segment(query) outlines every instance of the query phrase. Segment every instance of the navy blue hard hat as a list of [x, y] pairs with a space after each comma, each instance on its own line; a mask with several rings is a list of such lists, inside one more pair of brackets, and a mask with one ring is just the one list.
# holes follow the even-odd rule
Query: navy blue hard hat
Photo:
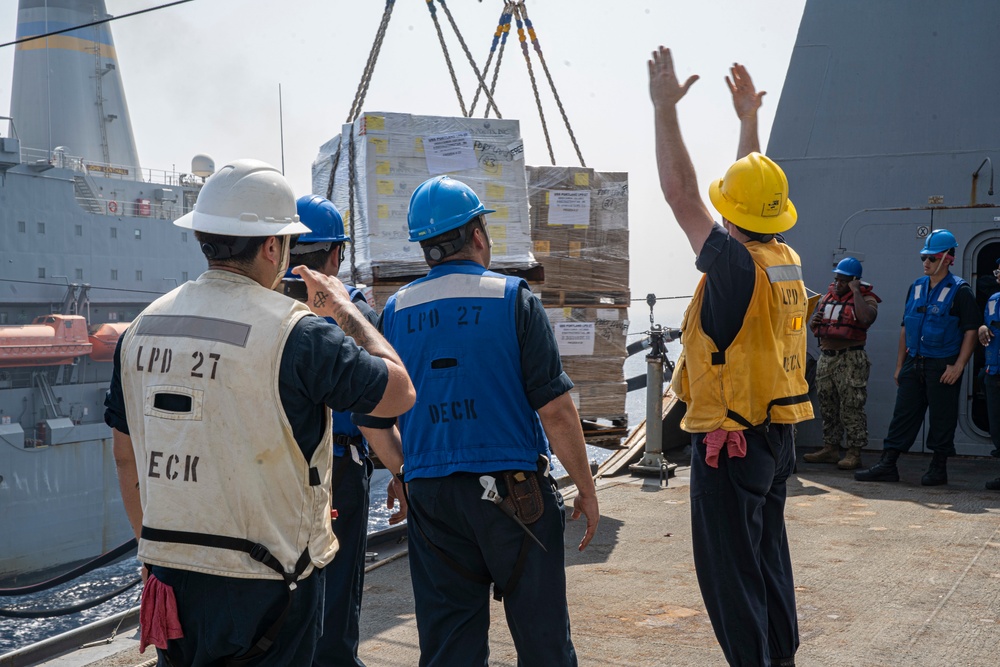
[[924, 246], [921, 252], [923, 254], [938, 254], [958, 247], [958, 243], [954, 235], [949, 231], [945, 229], [933, 230], [927, 237]]
[[300, 219], [311, 231], [298, 237], [298, 244], [306, 244], [330, 242], [335, 243], [350, 242], [350, 237], [346, 235], [342, 216], [331, 201], [317, 195], [306, 195], [297, 200], [297, 212]]
[[852, 257], [846, 257], [839, 262], [833, 272], [837, 274], [862, 278], [862, 266], [860, 261]]
[[476, 194], [468, 185], [447, 176], [436, 176], [420, 184], [414, 191], [410, 200], [407, 219], [409, 232], [409, 241], [414, 242], [431, 238], [460, 227], [478, 216], [495, 212], [485, 208]]

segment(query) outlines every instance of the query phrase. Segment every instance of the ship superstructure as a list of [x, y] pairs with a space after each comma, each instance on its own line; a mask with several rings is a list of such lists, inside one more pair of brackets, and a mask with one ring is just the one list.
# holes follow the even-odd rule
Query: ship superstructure
[[[874, 3], [857, 0], [807, 3], [768, 144], [768, 153], [786, 170], [800, 223], [786, 236], [801, 256], [806, 286], [824, 292], [837, 262], [847, 255], [863, 260], [865, 280], [872, 283], [883, 302], [866, 344], [872, 365], [867, 408], [871, 446], [879, 450], [893, 412], [896, 390], [893, 378], [904, 303], [909, 285], [922, 274], [919, 253], [925, 237], [934, 229], [945, 228], [953, 232], [960, 243], [952, 271], [972, 284], [982, 307], [998, 286], [992, 274], [1000, 254], [1000, 198], [993, 190], [993, 164], [1000, 166], [1000, 130], [997, 121], [1000, 91], [984, 78], [985, 64], [995, 61], [998, 51], [993, 35], [1000, 26], [1000, 4], [993, 2], [946, 4], [924, 0], [890, 0]], [[991, 449], [984, 395], [978, 373], [984, 361], [980, 346], [962, 379], [963, 397], [955, 440], [960, 455], [987, 455]], [[801, 433], [800, 442], [821, 442], [818, 419], [813, 434]], [[919, 440], [912, 451], [923, 451]]]
[[[132, 537], [118, 493], [109, 429], [103, 422], [103, 400], [110, 381], [113, 351], [118, 337], [147, 303], [187, 280], [196, 278], [205, 267], [193, 235], [172, 225], [172, 221], [192, 208], [204, 178], [212, 172], [211, 160], [198, 155], [191, 175], [140, 169], [108, 23], [17, 44], [9, 130], [0, 139], [0, 417], [0, 557], [0, 580], [26, 580], [41, 572], [103, 553]], [[20, 0], [17, 31], [19, 39], [88, 23], [107, 16], [104, 0]]]

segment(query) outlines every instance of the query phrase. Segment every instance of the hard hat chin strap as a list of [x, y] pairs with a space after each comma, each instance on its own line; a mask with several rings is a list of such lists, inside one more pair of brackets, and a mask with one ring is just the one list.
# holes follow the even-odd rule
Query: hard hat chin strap
[[281, 258], [277, 273], [271, 286], [272, 290], [277, 289], [281, 283], [288, 270], [290, 261], [290, 244], [291, 236], [279, 236], [281, 247]]

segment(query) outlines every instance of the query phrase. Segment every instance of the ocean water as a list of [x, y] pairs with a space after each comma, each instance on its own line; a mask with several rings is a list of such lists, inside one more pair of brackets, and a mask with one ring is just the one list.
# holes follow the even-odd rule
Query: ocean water
[[[0, 617], [0, 655], [128, 609], [138, 604], [141, 586], [137, 586], [121, 595], [89, 610], [55, 618], [25, 620]], [[55, 589], [27, 596], [0, 598], [0, 608], [18, 608], [50, 610], [69, 606], [98, 596], [123, 585], [139, 574], [139, 563], [130, 557]], [[386, 508], [386, 490], [390, 474], [384, 470], [376, 470], [371, 481], [371, 503], [369, 523], [369, 533], [386, 528], [391, 511]], [[645, 419], [645, 390], [637, 390], [627, 395], [626, 408], [630, 431]], [[642, 304], [641, 308], [632, 308], [628, 340], [629, 344], [640, 338], [649, 326], [649, 308]], [[640, 353], [626, 360], [624, 370], [626, 378], [646, 373], [645, 353]], [[657, 317], [656, 321], [666, 327], [678, 327], [680, 322], [679, 305], [668, 302], [673, 308], [658, 308], [657, 315], [662, 310], [665, 314], [664, 318]], [[610, 456], [611, 451], [588, 445], [588, 457], [599, 464]], [[668, 343], [668, 357], [675, 362], [680, 349], [679, 342]], [[557, 460], [553, 460], [553, 471], [557, 476], [565, 472]]]

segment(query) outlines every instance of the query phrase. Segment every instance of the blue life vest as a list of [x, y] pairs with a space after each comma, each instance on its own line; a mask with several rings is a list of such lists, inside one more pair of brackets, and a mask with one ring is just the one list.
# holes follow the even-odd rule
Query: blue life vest
[[[347, 452], [347, 447], [342, 444], [335, 443], [337, 435], [345, 435], [351, 437], [356, 437], [361, 435], [361, 431], [351, 422], [351, 413], [347, 412], [334, 412], [332, 414], [332, 429], [334, 436], [334, 455], [338, 457], [346, 456]], [[346, 284], [345, 286], [353, 303], [359, 294], [364, 299], [363, 293], [355, 287]], [[366, 441], [362, 440], [361, 445], [362, 454], [368, 455], [368, 446]], [[329, 323], [337, 324], [333, 318], [326, 318]]]
[[943, 358], [958, 355], [964, 335], [959, 326], [959, 317], [950, 314], [951, 308], [959, 288], [968, 283], [950, 272], [932, 291], [930, 287], [930, 276], [924, 276], [915, 281], [911, 289], [905, 308], [904, 318], [906, 346], [909, 356], [923, 356], [931, 358]]
[[985, 359], [986, 373], [992, 375], [1000, 374], [1000, 291], [990, 296], [984, 311], [984, 323], [989, 329], [992, 337], [985, 349]]
[[432, 268], [428, 275], [404, 287], [389, 299], [382, 315], [383, 333], [401, 358], [416, 386], [416, 405], [399, 419], [404, 455], [406, 480], [446, 476], [456, 472], [488, 473], [503, 470], [535, 470], [538, 457], [549, 449], [537, 412], [532, 409], [525, 394], [515, 316], [523, 280], [494, 273], [471, 261], [450, 261]]

